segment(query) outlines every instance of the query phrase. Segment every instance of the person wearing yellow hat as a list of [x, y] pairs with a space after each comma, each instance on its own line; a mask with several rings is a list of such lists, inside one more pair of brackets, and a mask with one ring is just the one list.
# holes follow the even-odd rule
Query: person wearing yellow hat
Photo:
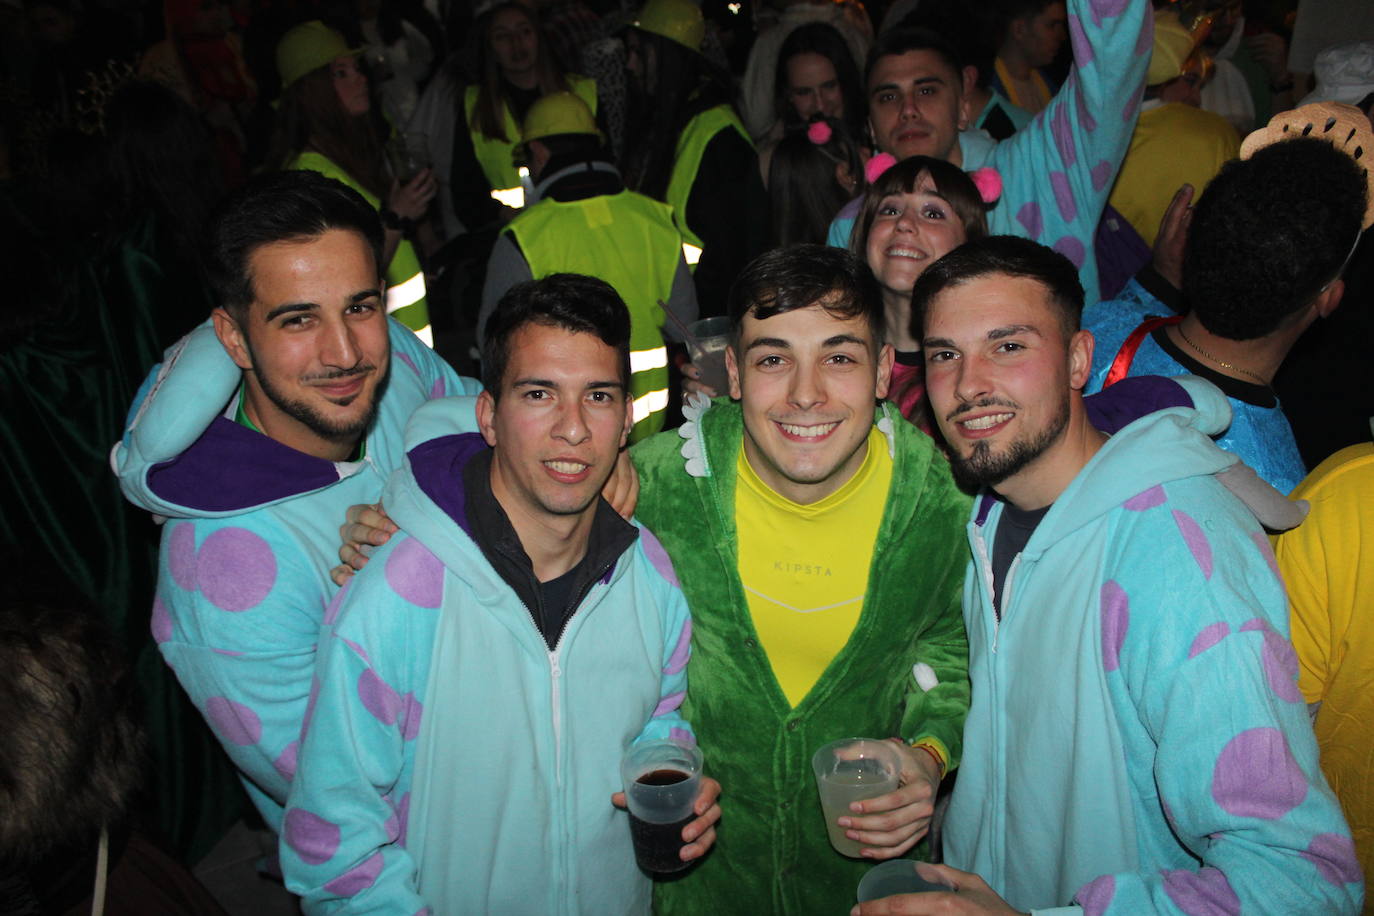
[[648, 0], [625, 34], [629, 74], [629, 111], [623, 167], [629, 186], [670, 205], [691, 262], [696, 257], [694, 275], [698, 299], [705, 314], [721, 314], [730, 285], [746, 263], [765, 246], [768, 228], [767, 201], [750, 137], [731, 104], [730, 80], [699, 52], [706, 31], [700, 8], [690, 0]]
[[658, 303], [663, 302], [684, 325], [697, 318], [697, 299], [669, 206], [627, 189], [603, 144], [603, 138], [589, 107], [575, 93], [559, 92], [544, 96], [532, 105], [524, 120], [520, 148], [534, 184], [534, 197], [501, 233], [490, 255], [478, 324], [479, 342], [484, 339], [484, 327], [505, 293], [518, 283], [556, 273], [579, 273], [605, 280], [624, 298], [631, 315], [631, 353], [632, 441], [661, 430], [668, 401], [668, 356], [663, 333], [679, 341], [675, 323], [665, 326], [666, 315]]
[[596, 114], [597, 92], [594, 79], [561, 70], [532, 8], [515, 0], [505, 0], [480, 11], [476, 23], [478, 80], [465, 88], [462, 99], [462, 118], [468, 147], [456, 133], [451, 176], [457, 194], [472, 198], [459, 208], [461, 218], [470, 226], [485, 220], [469, 218], [471, 213], [487, 213], [479, 197], [488, 195], [503, 204], [517, 209], [522, 205], [523, 189], [513, 154], [520, 141], [520, 127], [534, 102], [551, 92], [572, 92]]
[[1201, 87], [1207, 72], [1207, 60], [1198, 47], [1198, 38], [1182, 25], [1174, 11], [1156, 10], [1153, 49], [1147, 73], [1147, 85], [1138, 122], [1109, 201], [1149, 246], [1154, 244], [1162, 219], [1176, 191], [1185, 184], [1202, 189], [1239, 150], [1239, 137], [1225, 118], [1201, 108]]
[[276, 47], [276, 62], [283, 89], [267, 160], [270, 169], [316, 171], [354, 188], [380, 213], [385, 232], [382, 260], [387, 283], [386, 302], [388, 312], [432, 347], [423, 270], [416, 251], [405, 235], [425, 216], [437, 186], [431, 170], [425, 168], [405, 182], [387, 178], [382, 141], [369, 117], [371, 101], [367, 79], [357, 64], [358, 49], [349, 48], [342, 35], [316, 19], [297, 25], [286, 32]]

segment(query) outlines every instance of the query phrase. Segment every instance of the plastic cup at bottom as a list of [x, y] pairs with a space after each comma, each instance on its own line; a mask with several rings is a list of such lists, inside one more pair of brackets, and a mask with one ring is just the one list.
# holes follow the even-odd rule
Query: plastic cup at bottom
[[915, 861], [900, 859], [887, 861], [873, 867], [864, 876], [857, 887], [857, 902], [862, 903], [900, 894], [950, 890], [947, 886], [930, 882], [922, 878], [915, 870]]

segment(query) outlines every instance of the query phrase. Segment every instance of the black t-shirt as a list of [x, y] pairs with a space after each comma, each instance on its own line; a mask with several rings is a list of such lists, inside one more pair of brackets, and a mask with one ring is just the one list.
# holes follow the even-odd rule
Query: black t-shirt
[[1004, 501], [1002, 514], [995, 534], [992, 555], [993, 585], [994, 589], [993, 604], [1000, 620], [1003, 588], [1008, 571], [1015, 558], [1023, 549], [1051, 506], [1030, 510], [1022, 510]]

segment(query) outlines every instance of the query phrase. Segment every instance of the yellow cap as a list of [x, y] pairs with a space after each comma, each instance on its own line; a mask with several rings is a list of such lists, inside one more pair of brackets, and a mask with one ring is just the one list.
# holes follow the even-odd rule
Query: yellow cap
[[582, 134], [602, 137], [592, 112], [583, 100], [572, 92], [562, 91], [548, 94], [540, 98], [530, 107], [523, 125], [522, 142], [563, 134]]
[[1175, 13], [1169, 10], [1162, 9], [1154, 11], [1154, 33], [1152, 53], [1147, 73], [1146, 85], [1153, 86], [1163, 84], [1184, 74], [1186, 64], [1198, 42], [1194, 35], [1184, 27]]
[[705, 28], [701, 9], [691, 0], [648, 0], [643, 7], [633, 25], [642, 30], [662, 36], [699, 53], [704, 36]]
[[340, 33], [316, 19], [299, 24], [287, 31], [280, 40], [276, 49], [276, 61], [282, 89], [286, 89], [302, 77], [318, 68], [326, 66], [339, 57], [359, 54], [361, 49], [350, 49]]

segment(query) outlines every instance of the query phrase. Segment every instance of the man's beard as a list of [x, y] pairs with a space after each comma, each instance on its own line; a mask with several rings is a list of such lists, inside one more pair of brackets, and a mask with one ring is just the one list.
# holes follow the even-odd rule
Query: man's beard
[[[320, 438], [339, 444], [357, 444], [373, 424], [389, 379], [389, 364], [387, 372], [373, 388], [367, 410], [356, 419], [340, 422], [322, 414], [309, 404], [291, 399], [281, 392], [265, 373], [255, 372], [259, 386], [268, 399], [281, 411], [303, 425]], [[351, 377], [376, 370], [370, 362], [345, 370], [339, 370], [312, 376], [310, 380], [335, 379]], [[366, 392], [362, 391], [340, 405], [345, 407], [358, 397], [364, 397]]]
[[[1013, 442], [1001, 452], [993, 452], [990, 442], [976, 441], [969, 454], [964, 456], [951, 449], [950, 457], [951, 469], [957, 483], [966, 490], [975, 491], [985, 486], [994, 487], [1022, 470], [1039, 457], [1061, 437], [1070, 420], [1070, 399], [1066, 393], [1060, 405], [1060, 409], [1047, 426], [1032, 438], [1022, 438]], [[1019, 409], [1018, 405], [1008, 402], [988, 400], [962, 406], [949, 416], [949, 420], [971, 408], [1003, 406]]]

